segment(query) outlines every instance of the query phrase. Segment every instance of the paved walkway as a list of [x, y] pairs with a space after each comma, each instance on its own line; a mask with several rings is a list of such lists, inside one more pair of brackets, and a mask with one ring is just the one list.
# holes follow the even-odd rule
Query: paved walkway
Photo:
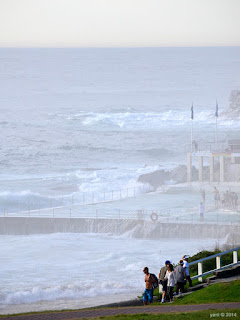
[[91, 318], [103, 316], [109, 316], [123, 314], [138, 314], [142, 313], [153, 314], [175, 312], [188, 312], [205, 310], [216, 309], [229, 309], [229, 313], [233, 309], [240, 309], [240, 302], [232, 302], [230, 303], [216, 303], [210, 304], [188, 305], [165, 305], [141, 307], [128, 307], [114, 308], [96, 309], [80, 310], [74, 311], [52, 312], [47, 313], [43, 314], [38, 314], [15, 316], [5, 316], [0, 318], [0, 320], [66, 320], [86, 318]]

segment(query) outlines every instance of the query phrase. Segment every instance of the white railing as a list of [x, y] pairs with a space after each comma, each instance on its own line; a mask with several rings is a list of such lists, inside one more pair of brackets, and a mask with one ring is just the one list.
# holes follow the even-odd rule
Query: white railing
[[199, 143], [197, 140], [197, 146], [189, 144], [186, 145], [185, 150], [188, 152], [199, 153], [203, 152], [208, 153], [206, 152], [212, 153], [225, 152], [229, 152], [226, 142], [220, 142], [216, 144], [214, 143], [216, 142], [208, 142], [210, 143], [202, 142], [200, 141]]
[[240, 224], [240, 217], [239, 213], [230, 215], [229, 213], [219, 212], [206, 212], [204, 216], [204, 220], [194, 208], [184, 209], [186, 208], [164, 208], [160, 210], [139, 210], [131, 209], [131, 210], [102, 207], [94, 206], [90, 205], [86, 206], [80, 205], [72, 205], [70, 206], [66, 206], [33, 210], [28, 210], [16, 213], [15, 211], [11, 213], [6, 211], [0, 212], [0, 217], [12, 217], [35, 218], [77, 218], [100, 219], [125, 219], [130, 217], [128, 216], [134, 212], [134, 216], [131, 216], [131, 219], [140, 220], [152, 221], [152, 223], [160, 222], [161, 223], [178, 223], [176, 224], [186, 223], [195, 225], [200, 224], [204, 226], [204, 224], [222, 225], [235, 226]]
[[[236, 247], [236, 248], [222, 252], [202, 259], [197, 260], [193, 262], [189, 263], [189, 267], [190, 266], [197, 264], [198, 264], [198, 275], [191, 277], [192, 280], [197, 279], [198, 279], [199, 283], [203, 281], [203, 277], [212, 274], [214, 271], [221, 270], [240, 264], [240, 262], [238, 259], [238, 252], [240, 249], [240, 247]], [[216, 258], [216, 268], [203, 273], [203, 262], [209, 260]], [[222, 256], [232, 252], [233, 252], [233, 262], [227, 265], [222, 266], [221, 259]]]
[[12, 198], [10, 202], [7, 198], [2, 200], [2, 204], [0, 206], [0, 212], [5, 212], [5, 214], [12, 213], [30, 212], [34, 212], [41, 211], [46, 209], [50, 211], [56, 208], [60, 208], [73, 206], [78, 205], [90, 205], [102, 203], [118, 201], [123, 199], [132, 198], [137, 196], [143, 194], [154, 191], [154, 188], [149, 185], [144, 184], [139, 186], [128, 188], [116, 190], [106, 191], [87, 193], [76, 193], [71, 196], [56, 197], [58, 198], [51, 197], [45, 198], [41, 196], [37, 197], [37, 196], [27, 199], [25, 202], [21, 201], [14, 201]]

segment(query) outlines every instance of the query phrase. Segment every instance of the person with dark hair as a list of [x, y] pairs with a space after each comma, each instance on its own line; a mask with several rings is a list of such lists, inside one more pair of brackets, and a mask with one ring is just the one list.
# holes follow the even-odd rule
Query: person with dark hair
[[176, 275], [176, 283], [177, 281], [176, 290], [176, 295], [180, 294], [184, 292], [184, 286], [185, 280], [184, 280], [186, 276], [185, 271], [183, 267], [183, 260], [181, 260], [180, 259], [179, 264], [175, 269], [174, 271]]
[[165, 278], [167, 281], [167, 291], [169, 296], [170, 302], [170, 303], [173, 302], [173, 290], [175, 286], [175, 275], [173, 271], [173, 265], [171, 264], [170, 263], [167, 267], [167, 271], [165, 277]]
[[145, 278], [146, 288], [143, 295], [143, 301], [144, 305], [148, 305], [147, 304], [152, 302], [153, 300], [153, 283], [155, 282], [155, 278], [154, 280], [153, 277], [149, 272], [148, 266], [143, 269], [144, 275], [145, 273]]
[[159, 282], [162, 286], [162, 298], [161, 302], [164, 303], [165, 301], [166, 294], [167, 290], [167, 280], [164, 279], [167, 271], [167, 267], [170, 263], [170, 261], [168, 260], [165, 261], [165, 266], [164, 266], [160, 269], [159, 276]]

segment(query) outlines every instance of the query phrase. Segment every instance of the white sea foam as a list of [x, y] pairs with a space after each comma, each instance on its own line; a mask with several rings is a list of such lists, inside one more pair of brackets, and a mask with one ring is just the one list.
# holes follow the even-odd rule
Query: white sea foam
[[[135, 112], [120, 112], [122, 113], [114, 112], [104, 112], [100, 113], [94, 112], [83, 112], [69, 116], [71, 115], [58, 114], [58, 116], [67, 120], [72, 120], [77, 121], [85, 127], [93, 127], [95, 131], [103, 127], [107, 127], [109, 128], [114, 127], [123, 129], [128, 130], [130, 129], [134, 131], [140, 130], [155, 130], [159, 131], [160, 128], [166, 128], [170, 126], [178, 126], [189, 125], [191, 121], [190, 116], [189, 110], [182, 111], [176, 110], [170, 110], [166, 112], [143, 112], [139, 113]], [[198, 111], [196, 110], [194, 118], [195, 122], [199, 125], [210, 125], [215, 124], [215, 118], [213, 112], [209, 111]], [[226, 126], [233, 125], [237, 125], [238, 121], [237, 120], [219, 119], [219, 125]]]
[[[81, 280], [81, 284], [78, 283], [69, 285], [57, 286], [43, 286], [39, 287], [39, 286], [34, 287], [27, 290], [20, 290], [8, 294], [6, 293], [1, 294], [0, 305], [0, 310], [2, 305], [23, 304], [44, 301], [69, 300], [87, 298], [95, 297], [99, 295], [103, 295], [127, 293], [131, 290], [136, 289], [117, 282], [111, 281], [105, 281], [104, 283], [99, 281], [93, 281], [89, 280], [85, 282]], [[141, 290], [141, 284], [139, 289]]]
[[[21, 309], [26, 304], [34, 305], [34, 310], [38, 310], [49, 301], [54, 301], [54, 305], [58, 305], [59, 301], [73, 301], [78, 299], [80, 306], [83, 299], [94, 297], [106, 297], [105, 303], [111, 302], [109, 295], [136, 293], [141, 294], [144, 288], [144, 282], [142, 268], [146, 265], [150, 266], [150, 271], [157, 274], [166, 259], [171, 259], [175, 264], [184, 253], [193, 254], [204, 248], [212, 248], [217, 241], [213, 239], [197, 239], [192, 241], [168, 239], [162, 240], [160, 246], [158, 241], [152, 240], [130, 239], [126, 236], [112, 237], [104, 235], [60, 234], [49, 235], [15, 236], [1, 236], [1, 264], [0, 275], [1, 279], [0, 298], [0, 312], [5, 313], [13, 305], [19, 305]], [[25, 308], [29, 311], [29, 306]], [[62, 308], [63, 304], [58, 307]]]
[[[0, 79], [1, 95], [1, 123], [3, 129], [0, 157], [0, 214], [12, 210], [25, 210], [81, 203], [83, 193], [92, 201], [93, 193], [95, 201], [103, 199], [105, 192], [116, 200], [121, 196], [125, 201], [115, 203], [105, 203], [99, 207], [104, 213], [125, 210], [152, 209], [157, 210], [171, 206], [179, 208], [197, 207], [200, 195], [198, 190], [189, 197], [189, 190], [174, 192], [172, 188], [166, 187], [161, 194], [132, 198], [127, 198], [127, 189], [131, 192], [140, 185], [136, 182], [139, 175], [163, 168], [168, 169], [180, 164], [186, 164], [186, 153], [191, 140], [191, 129], [190, 108], [193, 100], [194, 106], [193, 137], [200, 143], [215, 142], [215, 96], [219, 102], [218, 141], [238, 138], [239, 121], [221, 117], [221, 112], [228, 104], [228, 98], [231, 90], [239, 85], [239, 48], [154, 48], [148, 49], [71, 49], [67, 50], [11, 49], [0, 49], [0, 57], [9, 66], [2, 71]], [[110, 301], [108, 294], [125, 292], [125, 277], [127, 272], [129, 292], [141, 292], [144, 285], [142, 277], [142, 267], [148, 264], [154, 273], [158, 273], [159, 267], [168, 257], [177, 262], [180, 253], [193, 253], [200, 247], [208, 247], [212, 242], [199, 241], [185, 242], [151, 242], [131, 239], [106, 237], [102, 238], [79, 235], [49, 236], [1, 237], [0, 302], [9, 304], [5, 311], [16, 303], [22, 312], [21, 305], [28, 302], [37, 310], [41, 309], [41, 303], [46, 307], [65, 308], [67, 299], [74, 299], [75, 295], [84, 300], [84, 293], [88, 298], [84, 306], [90, 305], [89, 299], [104, 293], [105, 301]], [[91, 276], [89, 288], [84, 286], [86, 274]], [[85, 288], [85, 293], [81, 292], [81, 285]], [[152, 250], [160, 255], [151, 255]], [[108, 278], [103, 277], [108, 269]], [[44, 304], [44, 300], [53, 302]], [[207, 203], [211, 196], [207, 195]]]

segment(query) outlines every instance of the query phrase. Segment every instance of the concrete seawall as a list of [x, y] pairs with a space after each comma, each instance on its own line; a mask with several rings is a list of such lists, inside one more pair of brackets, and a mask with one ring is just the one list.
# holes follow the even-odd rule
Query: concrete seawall
[[187, 239], [199, 238], [230, 239], [227, 242], [240, 244], [240, 225], [225, 225], [203, 224], [188, 224], [164, 223], [140, 220], [109, 219], [59, 218], [27, 218], [5, 217], [0, 219], [0, 235], [18, 235], [41, 234], [46, 234], [62, 232], [65, 233], [94, 233], [120, 235], [124, 235], [135, 238], [158, 239], [171, 237], [172, 238], [189, 238]]

